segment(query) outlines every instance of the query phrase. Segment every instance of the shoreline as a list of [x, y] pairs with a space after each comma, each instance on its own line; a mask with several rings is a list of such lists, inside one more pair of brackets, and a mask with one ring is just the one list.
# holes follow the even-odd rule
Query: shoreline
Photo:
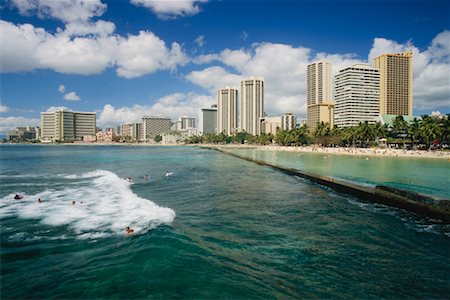
[[434, 151], [418, 150], [412, 150], [394, 149], [388, 148], [384, 149], [378, 148], [362, 148], [340, 147], [336, 148], [313, 146], [282, 146], [268, 145], [264, 146], [258, 145], [229, 145], [201, 144], [200, 147], [206, 147], [230, 149], [252, 149], [260, 151], [274, 151], [287, 152], [310, 153], [338, 155], [345, 155], [363, 157], [389, 157], [420, 158], [447, 159], [450, 163], [450, 151], [442, 151], [438, 150]]

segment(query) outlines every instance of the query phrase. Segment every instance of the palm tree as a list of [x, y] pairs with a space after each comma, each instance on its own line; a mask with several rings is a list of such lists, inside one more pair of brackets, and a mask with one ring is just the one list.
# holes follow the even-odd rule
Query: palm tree
[[399, 137], [402, 138], [403, 142], [403, 147], [405, 147], [405, 138], [407, 135], [408, 128], [408, 124], [407, 121], [404, 120], [403, 116], [399, 115], [394, 119], [392, 126], [393, 135], [397, 138]]
[[430, 149], [431, 151], [432, 143], [432, 142], [441, 137], [444, 130], [439, 118], [433, 117], [431, 117], [427, 115], [423, 115], [422, 117], [422, 121], [419, 127], [419, 133], [423, 140], [425, 140], [429, 151]]
[[419, 136], [419, 132], [420, 122], [417, 118], [414, 118], [412, 122], [410, 123], [408, 127], [407, 134], [411, 141], [413, 149], [414, 147], [415, 149], [415, 143], [417, 140]]

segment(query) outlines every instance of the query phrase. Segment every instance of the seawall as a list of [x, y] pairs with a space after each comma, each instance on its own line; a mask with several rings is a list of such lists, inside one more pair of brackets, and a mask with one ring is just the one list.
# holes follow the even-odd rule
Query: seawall
[[389, 206], [400, 208], [405, 210], [450, 224], [450, 200], [444, 199], [437, 199], [433, 197], [417, 193], [384, 186], [376, 186], [375, 188], [363, 186], [333, 178], [314, 174], [296, 169], [282, 167], [272, 163], [243, 156], [233, 153], [221, 147], [202, 147], [213, 150], [242, 159], [262, 165], [269, 166], [284, 173], [306, 179], [312, 182], [331, 188], [336, 191], [357, 197], [362, 200], [376, 203], [380, 203]]

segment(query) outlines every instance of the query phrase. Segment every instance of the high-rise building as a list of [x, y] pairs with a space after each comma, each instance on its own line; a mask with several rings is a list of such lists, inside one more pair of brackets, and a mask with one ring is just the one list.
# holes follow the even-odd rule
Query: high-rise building
[[172, 122], [171, 122], [170, 118], [164, 117], [154, 116], [152, 117], [143, 117], [142, 120], [142, 140], [147, 141], [154, 139], [155, 136], [166, 132], [170, 131]]
[[325, 61], [318, 61], [307, 66], [307, 126], [311, 131], [315, 131], [317, 124], [321, 122], [328, 123], [333, 127], [333, 112], [334, 106], [332, 96], [332, 68], [330, 63]]
[[200, 111], [199, 122], [199, 126], [200, 134], [212, 134], [217, 133], [217, 107], [215, 104], [215, 107], [207, 108], [202, 108]]
[[195, 118], [191, 117], [181, 117], [180, 122], [181, 120], [181, 129], [197, 128], [195, 126]]
[[405, 51], [404, 53], [390, 54], [384, 54], [374, 59], [375, 66], [380, 72], [380, 114], [399, 115], [407, 115], [412, 116], [412, 80], [413, 74], [412, 55], [412, 51]]
[[73, 112], [62, 110], [49, 112], [41, 112], [41, 140], [45, 142], [55, 142], [53, 141], [65, 142], [77, 140], [83, 140], [83, 137], [88, 136], [95, 136], [96, 130], [96, 112]]
[[230, 135], [234, 133], [237, 128], [237, 101], [238, 93], [237, 89], [228, 87], [226, 88], [218, 89], [217, 94], [217, 133], [224, 133]]
[[260, 119], [264, 117], [264, 79], [259, 77], [255, 78], [251, 78], [242, 80], [240, 88], [241, 89], [240, 100], [240, 129], [254, 135], [259, 135], [261, 131], [261, 124]]
[[141, 123], [132, 123], [130, 127], [130, 136], [132, 140], [139, 141], [143, 139], [143, 124]]
[[295, 128], [296, 126], [296, 116], [291, 113], [285, 113], [282, 117], [282, 130], [291, 130]]
[[379, 99], [380, 75], [378, 69], [362, 64], [357, 64], [341, 70], [335, 77], [335, 99], [334, 122], [335, 126], [344, 127], [356, 126], [361, 122], [376, 123], [379, 113]]

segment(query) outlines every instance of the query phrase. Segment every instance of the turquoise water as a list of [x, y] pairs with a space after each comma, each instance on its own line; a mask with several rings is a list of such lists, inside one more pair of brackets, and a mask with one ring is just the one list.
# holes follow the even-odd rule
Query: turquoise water
[[[0, 146], [1, 298], [96, 299], [138, 299], [148, 298], [167, 299], [332, 298], [447, 298], [450, 293], [450, 228], [396, 209], [366, 203], [272, 169], [213, 151], [191, 147], [43, 146], [8, 145]], [[134, 236], [125, 236], [124, 229], [127, 225], [136, 230]], [[25, 195], [21, 201], [12, 199], [17, 191]], [[168, 169], [174, 173], [171, 177], [163, 176]], [[132, 177], [133, 183], [126, 182], [123, 177]]]
[[362, 184], [373, 185], [384, 185], [418, 192], [435, 196], [439, 198], [450, 199], [450, 162], [444, 159], [440, 159], [408, 157], [380, 157], [343, 155], [318, 153], [285, 152], [277, 151], [267, 151], [251, 149], [228, 149], [226, 150], [240, 155], [277, 164], [281, 166], [302, 170], [316, 174], [338, 178]]

